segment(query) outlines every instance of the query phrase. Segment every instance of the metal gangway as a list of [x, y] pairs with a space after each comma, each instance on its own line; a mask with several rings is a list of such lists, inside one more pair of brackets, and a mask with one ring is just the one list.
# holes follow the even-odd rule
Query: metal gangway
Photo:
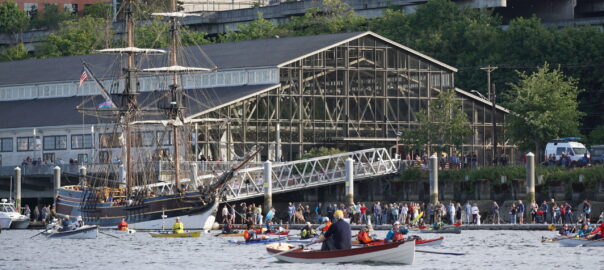
[[[353, 170], [354, 180], [357, 181], [390, 174], [397, 173], [399, 166], [399, 160], [391, 158], [386, 148], [373, 148], [364, 150], [337, 154], [326, 156], [288, 162], [275, 162], [271, 164], [272, 184], [272, 194], [286, 192], [345, 182], [345, 162], [349, 157], [354, 161]], [[227, 202], [240, 200], [263, 196], [265, 191], [265, 183], [264, 166], [247, 168], [237, 171], [234, 178], [228, 183], [224, 194]], [[214, 177], [203, 175], [197, 178]]]

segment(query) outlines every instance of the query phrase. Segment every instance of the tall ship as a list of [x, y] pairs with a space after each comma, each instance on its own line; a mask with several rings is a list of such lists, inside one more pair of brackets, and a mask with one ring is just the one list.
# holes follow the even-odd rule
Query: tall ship
[[[82, 102], [76, 109], [86, 117], [94, 117], [107, 129], [112, 129], [107, 136], [100, 138], [101, 143], [118, 144], [121, 148], [121, 159], [116, 161], [105, 160], [87, 165], [88, 173], [80, 176], [78, 184], [60, 187], [56, 199], [56, 212], [59, 217], [72, 216], [81, 216], [85, 223], [105, 227], [114, 227], [124, 218], [135, 229], [161, 229], [165, 223], [171, 224], [178, 217], [183, 221], [187, 229], [207, 229], [214, 221], [213, 217], [220, 199], [221, 192], [236, 170], [245, 165], [259, 150], [253, 150], [221, 175], [216, 174], [212, 179], [200, 181], [197, 176], [195, 161], [187, 161], [191, 151], [191, 124], [186, 121], [186, 107], [182, 105], [186, 95], [179, 84], [182, 73], [212, 72], [210, 68], [179, 66], [179, 46], [179, 19], [189, 14], [177, 11], [176, 0], [170, 2], [170, 12], [151, 14], [166, 17], [170, 22], [170, 47], [168, 51], [134, 47], [133, 0], [126, 0], [122, 6], [126, 28], [126, 46], [122, 48], [110, 48], [97, 51], [101, 53], [117, 54], [124, 68], [120, 75], [123, 84], [117, 83], [119, 90], [107, 90], [93, 74], [85, 62], [80, 82], [92, 76], [102, 94]], [[138, 77], [145, 74], [165, 79], [167, 89], [144, 95], [137, 90], [139, 86]], [[159, 139], [149, 139], [145, 134], [162, 134]], [[169, 63], [165, 67], [151, 65], [161, 61]]]

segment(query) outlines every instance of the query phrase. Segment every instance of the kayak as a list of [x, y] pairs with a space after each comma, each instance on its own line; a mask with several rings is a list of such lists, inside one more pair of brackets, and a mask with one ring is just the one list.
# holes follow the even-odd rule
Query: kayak
[[[241, 237], [244, 235], [243, 232], [237, 232], [239, 233], [224, 234], [224, 233], [218, 234], [215, 236], [233, 237]], [[284, 236], [289, 235], [289, 231], [286, 231], [282, 232], [272, 232], [260, 234], [263, 235], [269, 235]]]
[[[415, 242], [416, 246], [436, 246], [441, 245], [444, 241], [444, 237], [438, 237], [440, 238], [428, 239], [415, 239]], [[384, 240], [377, 240], [367, 244], [370, 245], [376, 245], [385, 244]], [[360, 245], [358, 241], [354, 240], [356, 241], [353, 241], [353, 244], [358, 245]]]
[[175, 233], [150, 233], [151, 236], [155, 238], [183, 238], [196, 237], [200, 237], [200, 231], [196, 231], [196, 232]]
[[560, 244], [560, 246], [569, 247], [575, 247], [579, 246], [590, 247], [604, 247], [604, 239], [594, 240], [589, 240], [582, 238], [564, 238], [566, 239], [561, 239], [559, 240]]
[[270, 243], [284, 241], [288, 239], [284, 238], [265, 238], [263, 239], [252, 239], [248, 241], [243, 240], [241, 241], [237, 241], [231, 240], [227, 241], [231, 244], [239, 244], [237, 245], [246, 244], [266, 244]]
[[309, 244], [315, 241], [317, 241], [318, 238], [316, 238], [302, 239], [298, 237], [299, 238], [290, 238], [285, 241], [288, 243], [294, 243], [305, 244]]
[[115, 230], [114, 233], [120, 235], [130, 235], [135, 233], [137, 231], [133, 229], [129, 229], [127, 230]]
[[281, 261], [293, 263], [353, 263], [372, 262], [398, 264], [413, 264], [415, 257], [415, 241], [403, 241], [399, 242], [389, 243], [378, 245], [372, 245], [354, 248], [347, 250], [321, 251], [319, 250], [305, 250], [290, 244], [274, 243], [266, 246], [267, 252], [276, 258]]
[[424, 230], [420, 230], [420, 233], [449, 233], [460, 234], [461, 232], [461, 228], [448, 228], [439, 230], [428, 229]]
[[542, 235], [542, 239], [541, 242], [545, 243], [549, 243], [558, 242], [563, 239], [572, 238], [574, 238], [574, 236], [569, 236], [571, 237], [556, 235], [556, 236], [551, 238], [543, 237]]

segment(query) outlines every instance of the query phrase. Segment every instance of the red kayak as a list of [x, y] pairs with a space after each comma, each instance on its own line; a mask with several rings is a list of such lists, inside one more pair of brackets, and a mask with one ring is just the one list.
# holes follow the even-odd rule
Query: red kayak
[[281, 232], [274, 232], [262, 233], [268, 235], [272, 235], [285, 236], [289, 234], [289, 231], [285, 231]]

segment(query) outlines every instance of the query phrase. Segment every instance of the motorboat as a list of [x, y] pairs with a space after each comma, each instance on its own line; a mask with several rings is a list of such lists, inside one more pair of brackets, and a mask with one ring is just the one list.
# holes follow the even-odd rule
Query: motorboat
[[12, 222], [12, 218], [4, 213], [0, 213], [0, 229], [9, 229]]
[[46, 234], [48, 238], [59, 239], [96, 239], [98, 235], [98, 225], [84, 225], [68, 231], [52, 230], [47, 230]]
[[308, 250], [288, 244], [282, 243], [275, 243], [267, 245], [266, 248], [268, 253], [281, 261], [293, 263], [357, 263], [372, 262], [396, 264], [413, 264], [415, 257], [415, 241], [402, 241], [398, 242], [388, 243], [377, 245], [371, 245], [345, 250], [322, 251], [320, 250]]
[[0, 213], [1, 213], [7, 216], [11, 219], [10, 228], [13, 229], [26, 229], [29, 225], [30, 219], [26, 216], [21, 214], [15, 210], [15, 207], [13, 202], [8, 202], [8, 200], [3, 198], [0, 202]]

